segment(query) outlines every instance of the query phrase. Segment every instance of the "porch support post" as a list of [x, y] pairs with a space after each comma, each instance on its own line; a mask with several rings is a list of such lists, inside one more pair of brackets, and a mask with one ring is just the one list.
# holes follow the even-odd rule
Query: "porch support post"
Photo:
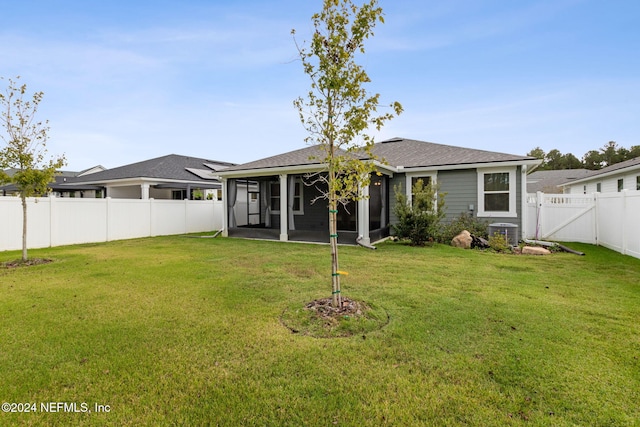
[[288, 195], [287, 174], [279, 174], [280, 194], [280, 241], [288, 241], [288, 203], [287, 205]]
[[228, 237], [228, 206], [227, 199], [228, 195], [227, 193], [228, 189], [227, 184], [227, 178], [222, 178], [222, 208], [223, 206], [222, 223], [223, 230], [222, 235], [224, 237]]
[[150, 199], [149, 198], [149, 187], [150, 187], [148, 183], [144, 183], [142, 184], [141, 185], [141, 199], [146, 200]]
[[361, 242], [366, 245], [371, 245], [369, 230], [370, 221], [369, 192], [369, 186], [362, 187], [361, 185], [360, 189], [360, 193], [361, 197], [358, 201], [358, 207], [357, 224], [358, 236], [362, 238]]

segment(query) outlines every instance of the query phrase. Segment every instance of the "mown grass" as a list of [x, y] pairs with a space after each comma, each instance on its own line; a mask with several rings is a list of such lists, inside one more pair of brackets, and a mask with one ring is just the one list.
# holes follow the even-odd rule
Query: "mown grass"
[[[200, 239], [175, 236], [29, 251], [31, 256], [53, 258], [52, 264], [0, 270], [0, 402], [37, 402], [38, 413], [0, 413], [0, 425], [373, 425], [603, 425], [640, 425], [640, 261], [602, 248], [571, 243], [570, 247], [586, 252], [584, 257], [561, 253], [546, 257], [529, 257], [461, 250], [444, 246], [417, 248], [391, 243], [381, 244], [376, 252], [354, 247], [341, 247], [341, 268], [351, 273], [342, 280], [344, 294], [383, 307], [391, 319], [383, 329], [347, 338], [319, 339], [292, 333], [278, 320], [285, 309], [330, 294], [329, 251], [326, 246], [226, 239]], [[92, 411], [95, 404], [109, 405], [109, 413], [42, 413], [41, 402], [86, 403]], [[18, 253], [0, 253], [0, 261], [14, 260]]]

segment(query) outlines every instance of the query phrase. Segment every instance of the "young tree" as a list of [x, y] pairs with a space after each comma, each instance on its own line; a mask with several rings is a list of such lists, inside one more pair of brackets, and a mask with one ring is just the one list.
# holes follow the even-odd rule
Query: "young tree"
[[342, 305], [338, 256], [337, 219], [338, 206], [361, 197], [360, 189], [368, 184], [370, 174], [374, 169], [371, 152], [373, 138], [366, 133], [371, 126], [379, 130], [387, 120], [402, 112], [402, 106], [396, 102], [390, 105], [392, 111], [376, 116], [380, 94], [370, 95], [364, 87], [370, 80], [364, 68], [355, 62], [356, 55], [365, 53], [364, 42], [370, 37], [377, 22], [383, 23], [383, 13], [376, 0], [371, 0], [359, 7], [350, 0], [324, 0], [322, 10], [312, 16], [315, 31], [308, 47], [296, 45], [305, 73], [311, 78], [311, 87], [305, 98], [300, 97], [293, 102], [299, 113], [301, 122], [310, 135], [304, 141], [318, 146], [321, 154], [318, 158], [325, 166], [325, 172], [320, 177], [324, 180], [323, 197], [328, 200], [332, 269], [332, 303], [336, 308]]
[[18, 85], [17, 80], [9, 79], [7, 88], [0, 95], [0, 123], [4, 129], [0, 137], [7, 145], [0, 150], [0, 169], [13, 168], [17, 171], [10, 177], [5, 174], [0, 180], [14, 183], [19, 190], [23, 212], [22, 249], [22, 260], [27, 261], [27, 197], [45, 195], [48, 191], [48, 184], [54, 180], [56, 170], [65, 164], [65, 155], [45, 161], [46, 153], [46, 142], [48, 138], [48, 121], [42, 122], [35, 119], [38, 107], [43, 97], [43, 92], [36, 92], [31, 96], [31, 100], [25, 98], [27, 91], [26, 84]]

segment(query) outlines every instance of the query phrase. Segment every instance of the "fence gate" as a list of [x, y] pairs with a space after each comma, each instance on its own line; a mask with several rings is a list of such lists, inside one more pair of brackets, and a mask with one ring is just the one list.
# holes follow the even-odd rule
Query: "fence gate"
[[571, 241], [597, 244], [597, 218], [596, 199], [594, 195], [547, 194], [539, 193], [528, 195], [527, 201], [528, 219], [526, 229], [526, 237], [542, 240]]

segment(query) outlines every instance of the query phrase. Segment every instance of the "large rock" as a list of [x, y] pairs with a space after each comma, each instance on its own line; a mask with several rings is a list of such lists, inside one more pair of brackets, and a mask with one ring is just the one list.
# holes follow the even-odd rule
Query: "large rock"
[[542, 247], [540, 247], [524, 246], [521, 253], [524, 255], [548, 255], [552, 252]]
[[467, 249], [471, 248], [471, 245], [473, 240], [469, 231], [465, 230], [463, 230], [463, 231], [452, 239], [451, 244], [452, 246]]

